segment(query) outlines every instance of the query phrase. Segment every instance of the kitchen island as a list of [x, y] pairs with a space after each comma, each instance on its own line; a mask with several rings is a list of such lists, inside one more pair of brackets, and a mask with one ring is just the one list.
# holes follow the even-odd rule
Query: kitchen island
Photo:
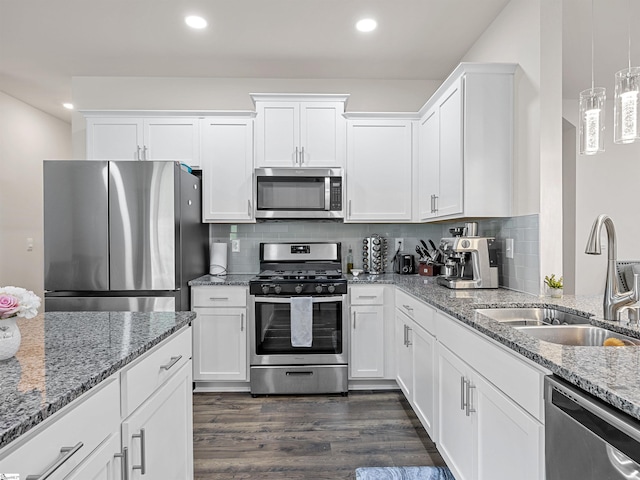
[[[188, 384], [188, 390], [181, 397], [189, 397], [189, 407], [184, 416], [176, 415], [180, 419], [189, 418], [187, 431], [191, 431], [191, 381], [191, 322], [196, 315], [191, 312], [49, 312], [30, 320], [22, 319], [18, 321], [22, 336], [22, 342], [16, 356], [0, 363], [0, 472], [14, 471], [11, 456], [19, 453], [26, 439], [37, 440], [41, 429], [56, 425], [60, 416], [70, 417], [75, 405], [91, 402], [92, 396], [99, 396], [108, 390], [114, 393], [109, 399], [116, 401], [99, 407], [114, 408], [116, 425], [110, 425], [118, 434], [118, 452], [121, 421], [163, 388], [163, 384], [169, 384], [178, 371], [185, 371], [184, 385]], [[37, 474], [43, 471], [42, 467], [34, 467], [30, 474]], [[163, 363], [156, 366], [146, 366], [150, 361]], [[85, 453], [91, 453], [90, 445], [85, 445]], [[90, 431], [94, 425], [80, 425]], [[93, 412], [98, 418], [101, 412]], [[174, 350], [180, 354], [174, 357]]]
[[[626, 322], [615, 322], [604, 320], [602, 314], [602, 296], [576, 296], [566, 295], [560, 299], [523, 293], [505, 289], [453, 290], [436, 284], [436, 277], [413, 275], [384, 274], [372, 275], [348, 276], [350, 286], [377, 284], [390, 284], [453, 317], [504, 346], [543, 367], [562, 378], [619, 409], [640, 421], [640, 347], [631, 346], [621, 347], [565, 346], [542, 341], [478, 313], [474, 309], [514, 306], [555, 306], [566, 311], [588, 316], [592, 324], [632, 336], [640, 339], [640, 326]], [[247, 285], [250, 275], [229, 275], [229, 284], [222, 278], [206, 275], [190, 282], [190, 286], [207, 285]]]

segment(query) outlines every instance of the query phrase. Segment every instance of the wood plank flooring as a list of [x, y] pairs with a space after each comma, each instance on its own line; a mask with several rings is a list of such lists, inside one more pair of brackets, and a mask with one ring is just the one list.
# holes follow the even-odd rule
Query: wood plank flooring
[[380, 392], [351, 392], [348, 397], [336, 396], [277, 396], [253, 398], [247, 393], [194, 393], [194, 472], [196, 480], [261, 479], [320, 480], [355, 479], [355, 468], [366, 466], [395, 466], [446, 465], [400, 391]]

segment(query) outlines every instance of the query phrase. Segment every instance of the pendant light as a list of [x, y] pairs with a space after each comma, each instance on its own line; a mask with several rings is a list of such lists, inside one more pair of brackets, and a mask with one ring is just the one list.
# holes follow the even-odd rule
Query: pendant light
[[629, 1], [628, 24], [628, 68], [621, 70], [615, 74], [615, 92], [614, 115], [614, 143], [631, 143], [640, 139], [640, 124], [639, 120], [640, 108], [640, 67], [631, 67], [631, 6]]
[[580, 92], [579, 133], [579, 148], [580, 154], [592, 155], [604, 151], [604, 117], [605, 111], [606, 89], [601, 87], [594, 87], [594, 0], [592, 0], [591, 7], [592, 26], [591, 37], [591, 88]]

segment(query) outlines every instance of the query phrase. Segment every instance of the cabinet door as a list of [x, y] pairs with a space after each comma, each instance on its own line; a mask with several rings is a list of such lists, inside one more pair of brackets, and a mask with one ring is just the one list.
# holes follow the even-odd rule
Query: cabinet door
[[401, 312], [396, 309], [395, 326], [396, 356], [396, 380], [401, 389], [409, 402], [413, 397], [413, 354], [411, 342], [411, 334], [410, 327], [411, 321]]
[[142, 159], [143, 139], [143, 122], [141, 118], [113, 117], [115, 118], [88, 118], [86, 123], [87, 135], [87, 159], [92, 160], [137, 160]]
[[352, 378], [383, 378], [385, 361], [384, 348], [385, 344], [384, 337], [384, 309], [382, 305], [374, 306], [351, 306], [351, 334], [350, 343], [351, 347], [350, 362], [350, 374]]
[[144, 120], [144, 143], [142, 160], [165, 160], [178, 161], [196, 168], [200, 168], [200, 119], [195, 118], [150, 118]]
[[465, 363], [443, 346], [439, 344], [438, 353], [438, 406], [439, 410], [438, 421], [438, 448], [457, 480], [469, 480], [474, 478], [475, 450], [474, 414], [466, 415], [465, 402], [473, 399], [467, 399], [465, 382], [470, 380], [469, 370]]
[[122, 424], [123, 445], [128, 448], [129, 454], [129, 480], [156, 479], [193, 479], [193, 458], [192, 393], [191, 362], [187, 362], [177, 372], [132, 414]]
[[194, 349], [193, 353], [194, 367], [194, 381], [223, 380], [247, 380], [247, 349], [246, 308], [199, 308], [195, 310], [198, 315], [194, 322]]
[[300, 158], [300, 147], [299, 143], [300, 133], [300, 102], [286, 102], [258, 102], [256, 106], [257, 113], [256, 118], [256, 166], [260, 167], [291, 166], [297, 166]]
[[125, 478], [122, 474], [123, 458], [114, 456], [121, 451], [120, 431], [113, 434], [94, 451], [89, 458], [88, 458], [68, 475], [64, 480], [122, 480]]
[[347, 187], [347, 221], [412, 221], [412, 122], [408, 120], [351, 120], [348, 124]]
[[344, 111], [344, 104], [340, 102], [303, 102], [300, 106], [300, 165], [310, 167], [343, 167], [346, 154], [346, 121], [342, 115]]
[[253, 119], [205, 118], [202, 125], [203, 148], [203, 222], [239, 222], [250, 223], [255, 221], [253, 207]]
[[422, 221], [436, 216], [435, 207], [435, 198], [439, 193], [440, 157], [439, 130], [439, 113], [438, 109], [433, 109], [424, 116], [419, 126], [419, 160], [418, 164], [419, 180], [419, 219]]
[[436, 357], [435, 348], [436, 342], [433, 336], [421, 328], [414, 325], [411, 334], [411, 339], [413, 343], [413, 378], [414, 382], [413, 399], [413, 407], [418, 417], [433, 440], [438, 441], [435, 437], [435, 425], [434, 427], [437, 384], [436, 381]]
[[[439, 191], [437, 201], [437, 217], [462, 213], [463, 209], [463, 119], [462, 96], [462, 79], [444, 93], [442, 100], [439, 104], [439, 148], [440, 152], [439, 175]], [[474, 181], [471, 177], [468, 181]]]
[[517, 477], [524, 480], [536, 480], [544, 477], [544, 454], [543, 450], [544, 430], [543, 426], [514, 403], [492, 385], [479, 376], [477, 381], [477, 413], [478, 451], [477, 480], [509, 480], [514, 478], [514, 472], [518, 472]]

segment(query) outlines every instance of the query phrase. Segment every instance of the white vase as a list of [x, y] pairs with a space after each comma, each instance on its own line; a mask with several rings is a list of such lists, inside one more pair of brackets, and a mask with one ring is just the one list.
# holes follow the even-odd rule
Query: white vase
[[16, 322], [18, 317], [13, 317], [0, 320], [0, 361], [8, 359], [14, 356], [20, 347], [21, 341], [21, 334], [18, 326]]
[[562, 298], [563, 294], [563, 289], [561, 288], [550, 288], [548, 289], [551, 297], [554, 298]]

